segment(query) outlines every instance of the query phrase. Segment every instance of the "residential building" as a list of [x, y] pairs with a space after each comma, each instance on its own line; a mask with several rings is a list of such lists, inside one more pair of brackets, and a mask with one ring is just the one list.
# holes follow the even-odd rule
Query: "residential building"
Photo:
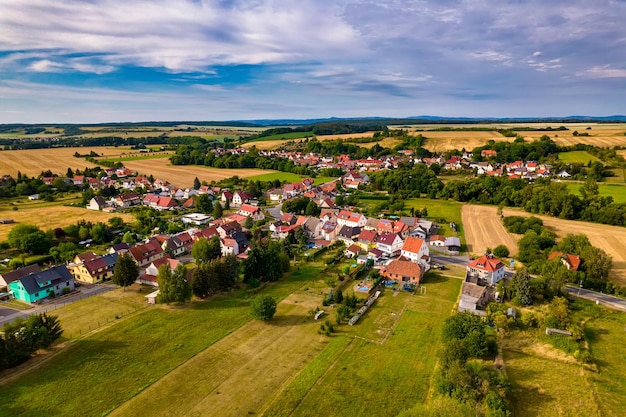
[[13, 271], [0, 274], [0, 292], [4, 292], [8, 291], [9, 284], [14, 281], [28, 275], [32, 273], [37, 273], [41, 271], [41, 270], [38, 264], [33, 264], [31, 265], [17, 269]]
[[367, 217], [361, 214], [345, 210], [341, 210], [337, 216], [337, 223], [341, 226], [347, 225], [353, 227], [364, 227], [367, 221]]
[[491, 255], [485, 255], [470, 262], [466, 268], [466, 273], [468, 277], [475, 277], [478, 284], [489, 285], [494, 285], [502, 279], [504, 278], [505, 266], [499, 259], [494, 257]]
[[165, 256], [165, 254], [157, 238], [153, 238], [143, 243], [139, 243], [128, 249], [131, 256], [140, 268], [148, 265], [154, 261]]
[[80, 259], [78, 256], [74, 259], [80, 262], [75, 262], [69, 265], [70, 271], [76, 280], [89, 283], [100, 283], [110, 279], [113, 275], [115, 265], [118, 257], [118, 253], [113, 253], [102, 256], [98, 256]]
[[381, 269], [381, 275], [388, 279], [390, 279], [401, 283], [414, 284], [419, 284], [423, 273], [420, 265], [410, 261], [396, 259], [389, 263], [388, 265]]
[[428, 267], [430, 258], [429, 255], [429, 247], [423, 239], [409, 236], [404, 242], [401, 251], [401, 256], [413, 262], [419, 263], [425, 270], [429, 269]]
[[387, 256], [394, 256], [400, 254], [404, 242], [400, 235], [396, 233], [389, 233], [385, 233], [379, 234], [376, 240], [376, 247], [380, 250]]
[[43, 271], [30, 273], [11, 282], [8, 286], [16, 299], [29, 303], [33, 303], [48, 297], [60, 295], [74, 290], [75, 286], [74, 278], [65, 265], [59, 265]]
[[253, 221], [260, 221], [265, 219], [265, 215], [259, 206], [253, 206], [249, 204], [242, 204], [238, 212], [240, 214], [247, 217], [251, 217]]
[[579, 269], [581, 263], [581, 259], [578, 255], [566, 254], [562, 252], [556, 251], [558, 252], [553, 252], [549, 254], [548, 259], [550, 261], [556, 259], [560, 259], [562, 263], [566, 266], [568, 270], [575, 271]]

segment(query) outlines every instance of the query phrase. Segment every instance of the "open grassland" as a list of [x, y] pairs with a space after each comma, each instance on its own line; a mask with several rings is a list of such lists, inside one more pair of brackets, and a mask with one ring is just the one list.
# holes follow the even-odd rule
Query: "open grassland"
[[145, 175], [152, 175], [156, 178], [166, 180], [179, 187], [192, 187], [195, 176], [201, 181], [217, 181], [234, 176], [238, 176], [244, 178], [272, 173], [276, 171], [256, 169], [224, 169], [192, 165], [171, 165], [168, 159], [152, 159], [148, 160], [138, 160], [125, 162], [124, 164], [127, 168]]
[[123, 154], [127, 154], [132, 152], [129, 148], [117, 147], [77, 147], [75, 148], [59, 148], [43, 149], [21, 150], [6, 150], [0, 151], [0, 174], [9, 174], [16, 177], [18, 171], [29, 176], [38, 176], [42, 171], [49, 170], [62, 176], [66, 174], [67, 168], [80, 169], [97, 166], [83, 158], [75, 158], [73, 155], [77, 152], [80, 154], [88, 154], [92, 151], [107, 158], [123, 157]]
[[255, 143], [269, 141], [273, 141], [280, 140], [280, 141], [297, 139], [313, 137], [316, 136], [311, 132], [286, 132], [288, 133], [283, 133], [266, 136], [250, 140], [248, 143]]
[[[130, 222], [134, 221], [134, 216], [128, 213], [111, 213], [89, 210], [84, 208], [55, 205], [51, 205], [42, 207], [22, 208], [16, 211], [10, 210], [4, 208], [0, 210], [0, 218], [8, 218], [12, 219], [17, 223], [26, 223], [35, 225], [44, 230], [64, 227], [77, 222], [82, 219], [93, 223], [100, 222], [106, 223], [111, 217], [120, 217], [126, 222]], [[6, 240], [8, 234], [15, 224], [0, 224], [0, 241]]]
[[[428, 212], [428, 220], [434, 221], [438, 224], [439, 228], [438, 234], [450, 237], [458, 235], [461, 239], [461, 243], [465, 245], [465, 237], [462, 213], [461, 215], [463, 204], [461, 203], [449, 200], [439, 200], [416, 198], [405, 200], [405, 211], [409, 210], [413, 208], [417, 211], [426, 208]], [[448, 226], [452, 222], [456, 222], [458, 232], [456, 233]]]
[[494, 248], [503, 243], [509, 250], [511, 255], [514, 255], [518, 250], [516, 241], [511, 234], [507, 232], [503, 225], [501, 220], [497, 213], [497, 207], [493, 206], [484, 206], [465, 204], [462, 209], [462, 215], [468, 252], [475, 254], [483, 254], [487, 248]]
[[[249, 177], [247, 178], [250, 180], [265, 182], [278, 180], [282, 181], [293, 182], [299, 182], [303, 179], [308, 177], [296, 174], [284, 172], [271, 172], [271, 173]], [[336, 179], [332, 177], [317, 177], [313, 179], [315, 185], [323, 184]]]
[[462, 281], [430, 275], [425, 284], [427, 290], [425, 295], [413, 295], [402, 293], [394, 296], [392, 291], [387, 291], [354, 327], [342, 328], [335, 338], [353, 338], [350, 343], [340, 340], [334, 340], [294, 378], [281, 394], [275, 398], [262, 415], [269, 416], [313, 416], [322, 415], [345, 416], [393, 416], [417, 403], [426, 401], [432, 375], [440, 346], [440, 331], [443, 321], [450, 315]]
[[[584, 234], [588, 237], [591, 244], [603, 250], [613, 258], [613, 268], [609, 275], [612, 281], [622, 286], [626, 285], [626, 228], [617, 226], [612, 226], [588, 222], [565, 220], [547, 216], [531, 214], [520, 210], [504, 209], [503, 212], [504, 216], [524, 216], [528, 217], [532, 215], [543, 220], [545, 226], [554, 231], [558, 237], [565, 237], [568, 233], [579, 234]], [[473, 221], [483, 221], [484, 216], [473, 219]]]
[[[626, 203], [626, 185], [620, 185], [598, 184], [598, 189], [600, 196], [607, 197], [609, 196], [612, 197], [614, 202], [619, 203]], [[583, 185], [584, 184], [579, 183], [575, 183], [565, 182], [570, 193], [578, 194]]]
[[598, 158], [592, 155], [585, 151], [572, 151], [568, 152], [563, 152], [558, 154], [558, 159], [566, 163], [577, 163], [586, 164], [590, 162], [602, 162]]
[[[182, 307], [168, 306], [151, 306], [142, 311], [77, 341], [34, 369], [4, 383], [0, 400], [0, 416], [57, 416], [77, 415], [86, 416], [106, 414], [131, 399], [187, 361], [249, 321], [247, 298], [214, 297], [210, 300], [188, 304]], [[316, 266], [308, 264], [262, 291], [279, 299], [283, 298], [316, 277], [320, 269]], [[205, 374], [204, 368], [188, 367], [189, 371], [195, 373], [184, 377], [192, 380]], [[255, 375], [251, 373], [245, 375], [260, 385], [265, 384], [265, 374]], [[287, 334], [291, 328], [288, 323], [281, 326], [278, 317], [276, 329]], [[159, 412], [155, 407], [140, 413], [150, 415]], [[85, 401], [84, 396], [76, 394], [89, 391], [90, 401]], [[99, 316], [100, 310], [93, 310], [94, 316]], [[295, 319], [289, 313], [286, 321]], [[277, 362], [275, 356], [271, 356], [270, 362]], [[303, 320], [302, 311], [296, 313]], [[283, 340], [298, 342], [287, 337]], [[172, 405], [177, 404], [170, 395]]]

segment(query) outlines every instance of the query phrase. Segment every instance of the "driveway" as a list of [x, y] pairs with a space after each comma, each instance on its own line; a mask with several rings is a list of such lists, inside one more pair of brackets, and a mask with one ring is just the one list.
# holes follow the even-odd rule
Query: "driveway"
[[575, 296], [596, 302], [612, 309], [626, 312], [626, 300], [621, 298], [590, 290], [580, 288], [575, 286], [568, 285], [564, 288], [569, 294]]

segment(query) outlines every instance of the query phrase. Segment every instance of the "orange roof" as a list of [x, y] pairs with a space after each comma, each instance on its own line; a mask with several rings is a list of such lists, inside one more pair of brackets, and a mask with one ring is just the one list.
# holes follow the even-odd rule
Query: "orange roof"
[[402, 250], [405, 251], [413, 253], [419, 253], [420, 249], [425, 243], [423, 239], [409, 236], [410, 237], [407, 237], [403, 246]]
[[563, 262], [567, 264], [568, 269], [573, 271], [577, 271], [581, 263], [581, 260], [579, 256], [570, 254], [563, 254], [563, 252], [556, 251], [549, 254], [548, 260], [552, 260], [556, 258], [561, 258]]
[[385, 274], [394, 275], [406, 276], [419, 277], [421, 276], [421, 270], [420, 266], [416, 263], [410, 261], [398, 260], [398, 259], [393, 261], [387, 265], [384, 271]]
[[504, 264], [497, 258], [489, 257], [485, 255], [469, 263], [468, 266], [478, 269], [484, 270], [490, 272], [494, 272], [502, 268], [504, 268]]

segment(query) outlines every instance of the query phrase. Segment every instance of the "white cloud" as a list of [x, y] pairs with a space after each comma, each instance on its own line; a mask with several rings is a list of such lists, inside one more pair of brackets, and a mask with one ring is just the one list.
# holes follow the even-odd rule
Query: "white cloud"
[[626, 78], [626, 69], [611, 68], [607, 66], [601, 67], [597, 66], [577, 74], [578, 75], [591, 78]]

